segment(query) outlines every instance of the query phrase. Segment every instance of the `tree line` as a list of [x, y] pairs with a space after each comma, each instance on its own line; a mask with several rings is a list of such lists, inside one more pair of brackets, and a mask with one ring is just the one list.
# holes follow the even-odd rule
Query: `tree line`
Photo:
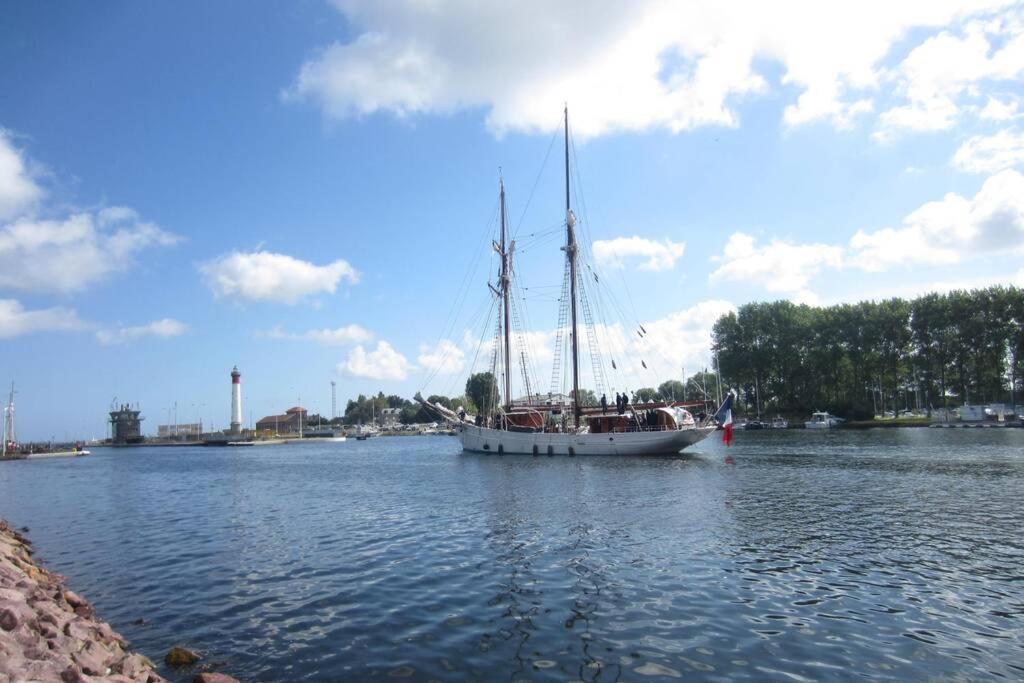
[[713, 328], [713, 348], [724, 385], [740, 388], [740, 401], [750, 412], [760, 403], [762, 413], [806, 414], [817, 409], [856, 419], [908, 409], [930, 414], [933, 409], [963, 404], [1016, 403], [1024, 375], [1024, 289], [998, 286], [978, 290], [928, 294], [911, 300], [897, 298], [815, 308], [786, 301], [747, 304], [719, 319]]

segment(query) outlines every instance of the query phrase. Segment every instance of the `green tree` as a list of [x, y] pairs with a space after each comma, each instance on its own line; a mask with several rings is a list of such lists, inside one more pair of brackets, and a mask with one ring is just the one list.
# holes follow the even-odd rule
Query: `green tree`
[[453, 405], [451, 399], [445, 396], [441, 395], [430, 395], [426, 400], [431, 403], [438, 404], [448, 409], [453, 409]]
[[648, 387], [637, 389], [634, 395], [639, 403], [645, 403], [652, 402], [658, 399], [658, 393], [654, 388]]
[[474, 402], [466, 395], [452, 397], [450, 400], [452, 410], [457, 412], [460, 407], [465, 410], [468, 414], [473, 415], [478, 414], [479, 410]]
[[[762, 411], [803, 412], [820, 409], [855, 417], [945, 403], [951, 395], [959, 402], [1014, 402], [1024, 369], [1024, 291], [1015, 287], [992, 287], [981, 290], [926, 295], [913, 300], [893, 299], [815, 308], [784, 301], [747, 304], [719, 319], [713, 327], [712, 341], [725, 387], [749, 388], [750, 404], [759, 396]], [[692, 381], [685, 386], [688, 398]]]
[[667, 401], [680, 401], [684, 400], [685, 392], [685, 387], [684, 383], [678, 380], [668, 380], [659, 385], [657, 392], [660, 398]]
[[466, 395], [481, 412], [489, 414], [499, 406], [499, 398], [497, 385], [494, 375], [488, 371], [471, 375], [466, 384]]

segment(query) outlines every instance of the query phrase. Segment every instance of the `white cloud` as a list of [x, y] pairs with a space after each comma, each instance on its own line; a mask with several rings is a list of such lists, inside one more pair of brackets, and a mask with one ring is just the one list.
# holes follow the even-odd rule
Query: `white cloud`
[[351, 344], [364, 343], [372, 340], [373, 334], [365, 328], [357, 324], [351, 324], [336, 328], [329, 328], [313, 329], [300, 333], [290, 333], [283, 330], [278, 326], [263, 335], [275, 339], [286, 339], [311, 341], [326, 346], [343, 346]]
[[[702, 2], [558, 2], [482, 3], [464, 0], [443, 3], [411, 1], [387, 3], [335, 0], [356, 38], [328, 45], [304, 64], [285, 97], [316, 102], [328, 117], [341, 118], [384, 112], [404, 117], [420, 114], [442, 114], [468, 108], [485, 108], [489, 128], [499, 135], [509, 131], [547, 131], [556, 127], [562, 102], [570, 102], [576, 134], [584, 138], [610, 132], [662, 128], [676, 132], [706, 125], [737, 125], [736, 100], [764, 93], [772, 87], [754, 64], [773, 61], [783, 67], [782, 85], [797, 94], [783, 116], [790, 126], [823, 119], [842, 127], [873, 109], [876, 91], [891, 83], [879, 65], [912, 30], [946, 28], [969, 17], [1011, 4], [1014, 0], [955, 0], [894, 3], [882, 0], [840, 4], [796, 0], [780, 3], [752, 3], [739, 0], [706, 0]], [[997, 60], [997, 73], [1006, 73], [1011, 54]], [[913, 59], [898, 87], [909, 89]]]
[[[607, 385], [602, 387], [605, 393], [656, 385], [669, 379], [679, 379], [684, 370], [689, 375], [711, 364], [710, 350], [712, 325], [723, 315], [736, 309], [731, 303], [723, 300], [707, 300], [642, 323], [646, 332], [641, 336], [639, 328], [626, 328], [623, 324], [599, 325], [581, 330], [580, 385], [590, 389], [596, 388], [589, 351], [589, 334], [595, 334], [601, 353]], [[557, 330], [534, 330], [525, 334], [529, 356], [536, 373], [532, 390], [544, 394], [549, 391]], [[476, 367], [466, 369], [466, 373], [486, 371], [493, 351], [492, 340], [481, 341], [468, 332], [463, 336], [463, 348], [471, 355], [476, 355]], [[517, 360], [513, 370], [513, 394], [518, 395], [525, 393]], [[560, 376], [566, 392], [570, 386], [568, 361], [563, 361]], [[567, 346], [569, 337], [567, 331], [563, 331], [563, 344]], [[513, 354], [518, 357], [517, 345], [513, 345]]]
[[419, 365], [437, 374], [446, 375], [457, 374], [465, 368], [465, 352], [450, 340], [444, 339], [438, 342], [436, 346], [432, 347], [424, 344], [420, 346], [420, 353], [417, 358]]
[[121, 326], [113, 329], [99, 330], [95, 333], [98, 341], [103, 345], [119, 345], [134, 342], [145, 337], [169, 338], [185, 334], [189, 329], [189, 325], [170, 318], [164, 318], [144, 325], [136, 326]]
[[1024, 133], [1007, 129], [988, 136], [977, 135], [968, 139], [958, 148], [950, 163], [960, 170], [972, 173], [994, 173], [1024, 163]]
[[993, 97], [989, 97], [985, 107], [980, 111], [979, 116], [981, 119], [1001, 122], [1012, 120], [1021, 115], [1018, 113], [1019, 103], [1016, 99], [1009, 99], [1005, 102]]
[[25, 290], [67, 293], [78, 291], [128, 267], [136, 254], [149, 247], [173, 245], [181, 239], [160, 229], [154, 224], [142, 221], [133, 210], [123, 207], [109, 207], [96, 212], [79, 212], [62, 219], [48, 220], [29, 217], [18, 218], [0, 228], [0, 287]]
[[20, 214], [31, 208], [42, 197], [43, 192], [30, 175], [22, 155], [13, 145], [9, 135], [4, 129], [0, 128], [0, 221]]
[[724, 248], [720, 266], [709, 276], [712, 281], [724, 280], [746, 282], [764, 287], [767, 291], [792, 294], [794, 299], [801, 301], [814, 301], [814, 295], [806, 289], [810, 280], [824, 268], [840, 268], [843, 264], [843, 251], [841, 247], [824, 244], [813, 244], [801, 245], [775, 239], [765, 246], [758, 246], [754, 237], [738, 232], [730, 237]]
[[[95, 211], [78, 211], [64, 216], [42, 203], [45, 193], [29, 172], [29, 163], [20, 151], [14, 148], [6, 131], [0, 128], [0, 287], [27, 291], [68, 293], [77, 292], [133, 264], [135, 255], [149, 247], [175, 245], [181, 238], [164, 231], [152, 223], [144, 221], [131, 208], [114, 206]], [[50, 217], [41, 217], [44, 212]]]
[[880, 271], [894, 266], [921, 263], [934, 265], [956, 263], [975, 252], [1003, 249], [1019, 249], [1024, 235], [1024, 175], [1014, 170], [1005, 170], [988, 178], [973, 198], [966, 198], [954, 193], [947, 194], [942, 200], [926, 203], [905, 218], [901, 228], [885, 228], [872, 232], [859, 231], [850, 239], [851, 263], [869, 271]]
[[35, 332], [52, 331], [71, 331], [83, 329], [86, 325], [78, 316], [74, 310], [61, 307], [56, 307], [37, 310], [27, 310], [15, 299], [0, 299], [0, 339], [5, 339]]
[[[876, 139], [889, 140], [900, 130], [923, 131], [947, 130], [955, 124], [961, 114], [963, 96], [972, 96], [981, 83], [1013, 83], [1024, 71], [1024, 24], [1016, 14], [1009, 14], [1001, 20], [977, 20], [968, 22], [961, 32], [943, 31], [915, 47], [890, 75], [906, 102], [880, 114], [880, 130], [875, 133]], [[1006, 113], [990, 97], [988, 106], [983, 112], [999, 115]]]
[[405, 380], [412, 366], [404, 356], [393, 348], [388, 342], [381, 340], [372, 351], [367, 351], [362, 345], [358, 345], [350, 351], [346, 360], [338, 365], [339, 372], [357, 377], [379, 380]]
[[685, 243], [679, 243], [666, 239], [662, 242], [634, 236], [630, 237], [620, 237], [609, 240], [598, 240], [593, 242], [593, 254], [598, 265], [620, 268], [624, 268], [626, 261], [637, 259], [643, 260], [638, 266], [640, 270], [657, 271], [670, 270], [674, 267], [676, 260], [682, 256], [685, 250]]
[[320, 266], [282, 254], [263, 251], [247, 252], [235, 251], [200, 265], [200, 269], [212, 291], [218, 296], [256, 301], [268, 301], [289, 304], [294, 304], [308, 296], [335, 292], [339, 282], [357, 283], [360, 275], [347, 261], [340, 259], [326, 265]]
[[[643, 338], [635, 334], [631, 336], [631, 348], [624, 358], [627, 372], [631, 371], [632, 376], [625, 377], [630, 389], [674, 378], [679, 378], [684, 370], [688, 376], [712, 364], [710, 351], [712, 327], [721, 316], [735, 310], [735, 305], [723, 300], [706, 300], [672, 313], [662, 318], [643, 323], [647, 332]], [[636, 359], [644, 359], [649, 369], [644, 369]]]

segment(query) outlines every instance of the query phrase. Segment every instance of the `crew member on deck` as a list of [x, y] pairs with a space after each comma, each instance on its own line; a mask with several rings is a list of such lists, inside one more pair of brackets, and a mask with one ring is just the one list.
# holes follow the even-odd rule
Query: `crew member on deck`
[[608, 406], [607, 398], [605, 394], [602, 394], [600, 402], [602, 410], [602, 414], [606, 414]]

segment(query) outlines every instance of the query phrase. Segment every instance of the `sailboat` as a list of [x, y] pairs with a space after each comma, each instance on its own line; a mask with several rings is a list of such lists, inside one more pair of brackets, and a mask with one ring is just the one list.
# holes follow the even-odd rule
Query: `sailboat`
[[748, 420], [744, 425], [744, 430], [762, 430], [768, 428], [761, 418], [760, 407], [760, 393], [759, 384], [757, 379], [755, 376], [755, 392], [757, 416], [755, 421]]
[[[487, 283], [500, 305], [499, 332], [495, 339], [494, 368], [500, 360], [503, 372], [491, 374], [496, 379], [500, 373], [503, 379], [503, 394], [499, 405], [496, 387], [491, 405], [479, 406], [479, 415], [472, 417], [416, 396], [418, 400], [453, 425], [465, 451], [481, 453], [535, 455], [648, 455], [673, 454], [704, 439], [718, 427], [713, 418], [702, 416], [699, 420], [681, 404], [665, 401], [631, 401], [624, 397], [611, 412], [602, 396], [603, 407], [585, 407], [581, 404], [579, 330], [580, 307], [585, 315], [590, 312], [587, 298], [580, 296], [583, 283], [578, 262], [580, 249], [576, 237], [576, 221], [570, 198], [569, 120], [567, 107], [564, 113], [565, 164], [565, 244], [561, 247], [566, 259], [562, 311], [559, 323], [559, 340], [566, 326], [571, 354], [570, 366], [572, 391], [567, 397], [544, 398], [528, 389], [526, 399], [513, 401], [511, 386], [512, 350], [510, 317], [515, 317], [516, 309], [510, 302], [514, 240], [508, 245], [504, 181], [500, 180], [500, 240], [492, 244], [501, 261], [497, 287]], [[525, 366], [525, 350], [520, 348], [515, 359]], [[591, 349], [592, 363], [596, 353]]]

